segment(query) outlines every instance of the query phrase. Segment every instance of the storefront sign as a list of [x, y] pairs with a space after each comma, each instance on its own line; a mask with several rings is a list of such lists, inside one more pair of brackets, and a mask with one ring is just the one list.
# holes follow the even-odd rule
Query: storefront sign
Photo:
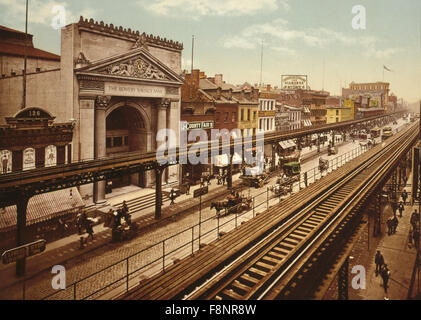
[[201, 121], [199, 122], [191, 122], [187, 123], [187, 130], [202, 129], [210, 129], [214, 128], [214, 122], [212, 121]]
[[165, 87], [150, 86], [142, 85], [111, 83], [106, 82], [104, 86], [104, 95], [108, 95], [112, 96], [114, 95], [119, 96], [142, 97], [164, 97], [166, 92]]
[[275, 115], [275, 110], [271, 110], [267, 111], [259, 111], [259, 117], [274, 117]]

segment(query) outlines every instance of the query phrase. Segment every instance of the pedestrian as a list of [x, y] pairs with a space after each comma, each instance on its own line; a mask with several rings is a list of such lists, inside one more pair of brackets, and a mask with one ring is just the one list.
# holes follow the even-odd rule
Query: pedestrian
[[388, 292], [387, 293], [388, 285], [388, 281], [390, 277], [390, 273], [391, 274], [386, 264], [385, 263], [381, 271], [381, 275], [383, 280], [383, 285], [386, 296], [386, 297], [384, 298], [388, 300], [387, 296]]
[[392, 222], [392, 233], [395, 234], [396, 232], [397, 227], [399, 223], [399, 222], [396, 216], [392, 219], [391, 224]]
[[395, 218], [396, 216], [396, 212], [398, 208], [398, 206], [396, 202], [397, 201], [393, 201], [391, 204], [392, 209], [394, 216]]
[[415, 230], [417, 226], [418, 216], [417, 210], [415, 209], [413, 213], [411, 215], [410, 222], [414, 230]]
[[170, 193], [170, 197], [171, 203], [170, 203], [171, 205], [174, 204], [174, 201], [176, 197], [176, 194], [174, 189], [171, 189]]
[[405, 174], [403, 178], [404, 182], [404, 186], [408, 185], [407, 184], [407, 182], [408, 178]]
[[186, 185], [186, 195], [189, 195], [190, 193], [190, 189], [191, 185], [190, 187], [190, 182], [187, 182]]
[[408, 195], [405, 189], [404, 190], [402, 193], [402, 197], [404, 204], [405, 206], [406, 204], [406, 200], [408, 196]]
[[90, 237], [93, 241], [94, 239], [94, 235], [93, 237], [94, 232], [93, 229], [93, 225], [92, 223], [88, 223], [87, 226], [87, 231], [88, 235], [87, 240]]
[[390, 217], [387, 221], [388, 233], [389, 237], [392, 233], [393, 228], [392, 224], [392, 220]]
[[402, 218], [402, 214], [404, 210], [404, 205], [402, 201], [400, 201], [398, 208], [400, 215], [401, 219]]
[[376, 272], [376, 277], [377, 277], [381, 270], [384, 263], [384, 258], [380, 251], [381, 250], [377, 250], [377, 252], [375, 258], [376, 269], [375, 274]]

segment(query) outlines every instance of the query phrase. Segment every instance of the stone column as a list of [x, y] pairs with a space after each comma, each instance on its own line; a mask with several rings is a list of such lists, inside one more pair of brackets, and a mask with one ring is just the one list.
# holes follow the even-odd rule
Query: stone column
[[[98, 96], [95, 102], [95, 149], [95, 159], [101, 158], [106, 156], [106, 109], [110, 101], [110, 97], [104, 96]], [[105, 204], [105, 187], [106, 181], [100, 181], [95, 183], [95, 204]]]
[[[179, 105], [179, 101], [171, 101], [171, 105], [169, 109], [168, 116], [168, 128], [172, 129], [175, 133], [176, 145], [179, 146], [179, 128], [180, 118]], [[178, 178], [179, 165], [173, 165], [168, 167], [168, 182], [172, 183], [173, 182], [177, 182], [179, 177]]]
[[[87, 97], [80, 100], [80, 116], [78, 125], [79, 127], [79, 144], [74, 147], [78, 149], [79, 159], [77, 160], [86, 160], [94, 158], [94, 133], [95, 105], [95, 101], [94, 97]], [[91, 182], [90, 184], [81, 185], [79, 188], [79, 191], [83, 199], [89, 198], [89, 202], [84, 203], [89, 206], [93, 205], [93, 190], [94, 186]]]
[[[167, 109], [169, 108], [170, 104], [170, 100], [168, 99], [161, 99], [157, 105], [157, 134], [160, 130], [168, 128], [167, 127]], [[166, 142], [158, 142], [157, 140], [157, 144], [156, 146], [157, 148]], [[165, 176], [163, 176], [160, 183], [164, 181], [166, 181]], [[158, 183], [158, 181], [155, 182]]]

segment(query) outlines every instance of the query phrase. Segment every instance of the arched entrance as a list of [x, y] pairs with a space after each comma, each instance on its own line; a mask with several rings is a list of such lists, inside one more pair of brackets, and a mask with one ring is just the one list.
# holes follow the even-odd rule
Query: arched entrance
[[[113, 106], [108, 110], [106, 118], [106, 155], [109, 156], [115, 155], [127, 152], [134, 152], [145, 153], [149, 148], [150, 141], [148, 132], [149, 124], [142, 114], [139, 106], [134, 106], [126, 104], [118, 104]], [[127, 186], [132, 184], [137, 186], [146, 187], [146, 175], [137, 173], [136, 174], [126, 175], [112, 179], [112, 188], [117, 188]], [[109, 181], [107, 181], [107, 193], [110, 193]]]

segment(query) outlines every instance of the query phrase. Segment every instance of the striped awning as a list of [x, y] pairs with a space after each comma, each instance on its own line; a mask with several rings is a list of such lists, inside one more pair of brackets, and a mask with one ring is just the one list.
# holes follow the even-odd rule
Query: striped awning
[[312, 126], [312, 125], [311, 121], [306, 119], [305, 121], [304, 119], [304, 126]]
[[[77, 210], [84, 207], [84, 203], [76, 187], [40, 194], [30, 198], [27, 209], [27, 226], [45, 221], [65, 215], [70, 211]], [[17, 219], [17, 210], [16, 206], [10, 206], [5, 208], [5, 212], [0, 208], [0, 229], [2, 232], [16, 229]], [[70, 190], [72, 191], [72, 195], [70, 197]]]
[[295, 145], [294, 141], [290, 140], [285, 140], [287, 141], [280, 141], [279, 144], [280, 145], [282, 149], [287, 149], [292, 147], [296, 147], [296, 143]]

